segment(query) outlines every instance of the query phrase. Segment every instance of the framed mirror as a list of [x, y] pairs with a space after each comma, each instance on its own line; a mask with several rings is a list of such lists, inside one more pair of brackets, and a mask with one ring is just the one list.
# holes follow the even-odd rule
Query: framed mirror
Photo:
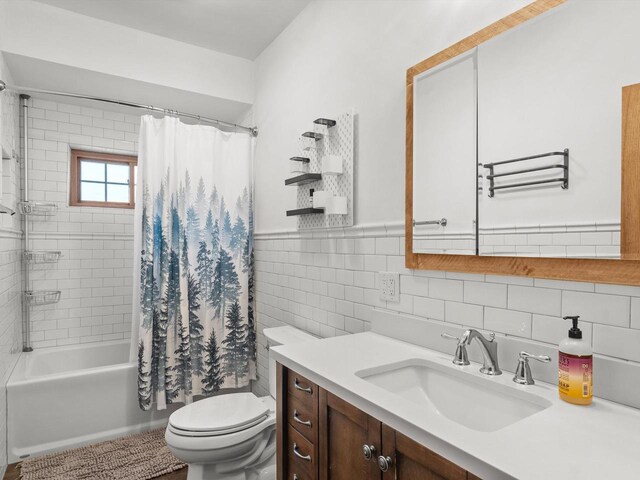
[[640, 66], [629, 57], [629, 46], [640, 43], [640, 3], [621, 0], [538, 0], [407, 70], [406, 267], [640, 285]]

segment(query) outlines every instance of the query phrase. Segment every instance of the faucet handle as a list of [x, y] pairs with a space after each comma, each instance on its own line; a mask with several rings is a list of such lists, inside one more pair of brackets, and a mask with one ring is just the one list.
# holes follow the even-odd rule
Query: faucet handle
[[466, 349], [466, 340], [465, 336], [457, 337], [446, 333], [442, 333], [441, 337], [445, 339], [454, 340], [458, 342], [454, 356], [453, 362], [455, 365], [464, 366], [470, 365]]
[[442, 338], [451, 340], [455, 340], [459, 342], [459, 344], [462, 340], [463, 342], [462, 337], [456, 337], [456, 336], [445, 333], [442, 333], [441, 336]]
[[551, 357], [544, 355], [534, 355], [524, 351], [520, 351], [519, 356], [518, 363], [513, 380], [516, 383], [526, 385], [531, 385], [535, 384], [529, 365], [529, 359], [533, 359], [543, 363], [547, 363], [551, 361]]
[[521, 351], [518, 358], [527, 360], [528, 359], [533, 359], [539, 361], [543, 363], [547, 363], [551, 361], [551, 357], [546, 355], [536, 355], [530, 354], [525, 351]]

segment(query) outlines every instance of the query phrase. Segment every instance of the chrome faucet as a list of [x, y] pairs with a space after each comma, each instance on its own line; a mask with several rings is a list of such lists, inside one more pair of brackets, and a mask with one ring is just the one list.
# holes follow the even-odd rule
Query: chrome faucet
[[489, 339], [485, 338], [480, 332], [474, 329], [467, 329], [459, 338], [445, 333], [441, 334], [442, 338], [458, 340], [458, 343], [453, 363], [457, 365], [470, 365], [467, 357], [466, 346], [470, 345], [473, 339], [477, 339], [483, 355], [483, 366], [480, 370], [481, 373], [488, 375], [498, 375], [503, 374], [499, 367], [497, 352], [497, 344], [494, 333], [491, 334]]

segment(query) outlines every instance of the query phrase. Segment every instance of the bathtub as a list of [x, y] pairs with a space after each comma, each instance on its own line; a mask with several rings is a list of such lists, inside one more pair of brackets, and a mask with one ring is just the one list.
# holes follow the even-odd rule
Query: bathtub
[[27, 457], [63, 450], [146, 430], [165, 426], [169, 415], [179, 404], [162, 412], [144, 412], [139, 409], [137, 401], [137, 365], [129, 362], [129, 341], [116, 341], [65, 347], [45, 348], [21, 354], [7, 384], [7, 437], [8, 464]]

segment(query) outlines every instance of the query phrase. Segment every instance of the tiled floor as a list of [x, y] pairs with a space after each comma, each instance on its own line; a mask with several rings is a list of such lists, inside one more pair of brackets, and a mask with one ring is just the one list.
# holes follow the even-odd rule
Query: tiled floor
[[[187, 476], [187, 468], [183, 468], [183, 469], [164, 475], [157, 477], [156, 476], [157, 480], [186, 480]], [[3, 480], [19, 480], [20, 476], [19, 463], [8, 465]]]

